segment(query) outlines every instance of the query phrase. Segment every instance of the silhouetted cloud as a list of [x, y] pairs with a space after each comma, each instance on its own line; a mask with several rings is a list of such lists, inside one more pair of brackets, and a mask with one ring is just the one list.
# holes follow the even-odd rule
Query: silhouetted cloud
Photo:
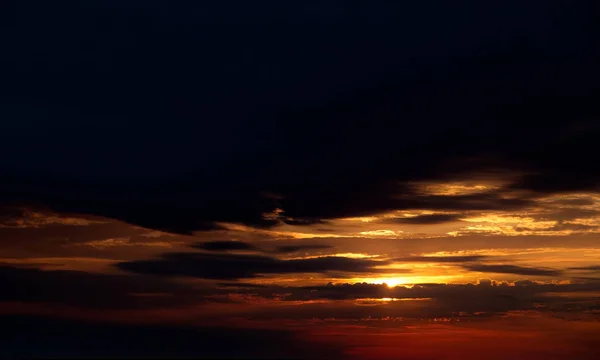
[[251, 244], [239, 241], [229, 241], [225, 240], [223, 241], [212, 241], [193, 244], [192, 247], [205, 250], [219, 252], [223, 251], [248, 250], [258, 250], [255, 246]]
[[319, 219], [284, 219], [283, 221], [285, 224], [299, 226], [303, 226], [319, 224], [327, 224], [327, 222], [323, 220]]
[[[583, 309], [574, 307], [569, 293], [577, 294], [580, 301], [587, 310], [597, 309], [600, 305], [594, 294], [600, 289], [598, 282], [591, 282], [568, 284], [557, 284], [539, 283], [527, 280], [518, 281], [513, 284], [483, 279], [477, 284], [418, 284], [411, 287], [389, 287], [385, 285], [364, 283], [348, 284], [330, 284], [323, 286], [293, 287], [287, 288], [253, 289], [253, 293], [267, 297], [272, 293], [285, 294], [284, 301], [332, 300], [332, 304], [323, 311], [314, 306], [310, 311], [288, 316], [310, 317], [315, 316], [357, 319], [368, 317], [382, 317], [425, 318], [467, 316], [480, 316], [489, 317], [506, 314], [511, 311], [526, 310], [542, 312], [547, 311], [552, 312], [556, 311], [578, 313]], [[367, 308], [358, 306], [363, 303], [368, 304]], [[341, 301], [353, 301], [348, 305]], [[402, 299], [407, 301], [394, 301]]]
[[413, 217], [399, 218], [394, 218], [384, 221], [390, 223], [409, 224], [436, 224], [454, 221], [460, 220], [465, 215], [457, 214], [433, 214], [429, 215], [422, 215]]
[[559, 270], [545, 269], [539, 268], [525, 267], [513, 265], [496, 265], [474, 264], [466, 264], [461, 266], [466, 269], [472, 271], [494, 273], [513, 274], [520, 275], [543, 276], [558, 276], [563, 274], [563, 272]]
[[[3, 280], [3, 291], [0, 295], [0, 301], [12, 303], [37, 305], [46, 303], [92, 310], [92, 314], [97, 314], [97, 309], [108, 310], [139, 310], [166, 309], [187, 311], [200, 303], [205, 305], [249, 301], [301, 301], [322, 300], [335, 301], [356, 300], [360, 302], [369, 302], [374, 308], [358, 310], [355, 304], [335, 303], [316, 304], [304, 307], [262, 307], [255, 310], [248, 308], [254, 319], [310, 319], [314, 317], [336, 317], [348, 319], [358, 319], [370, 316], [388, 316], [414, 318], [433, 318], [441, 316], [455, 316], [459, 313], [485, 312], [490, 316], [516, 310], [579, 312], [585, 305], [587, 310], [597, 309], [600, 305], [594, 295], [600, 290], [600, 281], [590, 281], [567, 284], [541, 283], [529, 280], [520, 280], [512, 284], [483, 279], [477, 284], [417, 284], [410, 287], [389, 287], [384, 284], [356, 283], [334, 284], [301, 287], [233, 282], [216, 283], [214, 287], [185, 286], [178, 282], [149, 277], [125, 275], [102, 275], [68, 271], [45, 271], [0, 267], [0, 276]], [[412, 306], [419, 303], [389, 300], [389, 305], [384, 301], [373, 299], [412, 299], [425, 302], [425, 306]], [[577, 294], [580, 305], [575, 309], [568, 293]], [[57, 310], [56, 315], [61, 317], [61, 312]]]
[[329, 245], [319, 244], [310, 244], [288, 245], [277, 246], [272, 250], [262, 247], [262, 248], [250, 243], [241, 241], [232, 241], [225, 240], [221, 241], [211, 241], [192, 244], [191, 247], [214, 252], [221, 252], [236, 251], [240, 250], [260, 252], [268, 254], [268, 253], [283, 254], [293, 253], [302, 251], [319, 250], [323, 250], [333, 248]]
[[266, 289], [270, 287], [267, 285], [255, 284], [251, 283], [235, 282], [224, 282], [222, 283], [217, 283], [218, 286], [229, 287], [239, 288], [258, 289]]
[[571, 270], [575, 270], [592, 271], [600, 271], [600, 265], [593, 265], [591, 266], [576, 267], [572, 267], [568, 268]]
[[[103, 258], [122, 258], [126, 255], [121, 251], [117, 254], [110, 249], [101, 249], [86, 245], [100, 244], [102, 241], [119, 238], [130, 244], [170, 242], [171, 241], [181, 241], [182, 237], [169, 237], [165, 236], [153, 237], [144, 236], [151, 230], [132, 226], [121, 222], [108, 220], [101, 222], [74, 226], [67, 223], [52, 223], [41, 226], [19, 227], [0, 227], [0, 253], [9, 254], [20, 257], [55, 257], [78, 256], [90, 257], [96, 254]], [[47, 221], [40, 218], [40, 222]]]
[[[90, 308], [113, 309], [126, 309], [180, 306], [194, 303], [202, 299], [206, 295], [214, 292], [209, 289], [192, 289], [167, 280], [141, 276], [96, 274], [79, 271], [67, 271], [61, 270], [43, 271], [36, 269], [0, 266], [0, 274], [3, 290], [0, 294], [0, 301], [8, 301], [46, 303], [59, 303]], [[168, 298], [157, 297], [141, 298], [132, 294], [152, 294], [161, 293], [171, 294]]]
[[161, 258], [149, 260], [139, 260], [118, 263], [117, 268], [136, 273], [167, 276], [182, 276], [212, 279], [230, 279], [253, 278], [266, 274], [320, 273], [326, 273], [330, 271], [353, 272], [359, 273], [363, 272], [376, 271], [375, 267], [388, 264], [388, 261], [381, 261], [340, 257], [323, 257], [303, 259], [283, 260], [272, 257], [257, 255], [224, 254], [184, 253], [166, 253]]
[[288, 253], [292, 253], [301, 251], [316, 250], [321, 250], [330, 249], [333, 247], [329, 245], [309, 244], [305, 244], [307, 245], [294, 245], [278, 246], [275, 250], [276, 253], [284, 254]]

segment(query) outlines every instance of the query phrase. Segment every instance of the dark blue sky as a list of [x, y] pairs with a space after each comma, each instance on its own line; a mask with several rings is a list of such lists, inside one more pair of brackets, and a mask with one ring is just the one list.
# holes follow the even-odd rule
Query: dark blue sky
[[4, 35], [2, 96], [3, 152], [12, 154], [3, 158], [1, 164], [85, 175], [151, 175], [181, 172], [191, 166], [259, 150], [271, 151], [281, 133], [282, 112], [322, 106], [355, 92], [368, 95], [386, 84], [409, 93], [422, 78], [433, 89], [450, 74], [476, 72], [471, 63], [478, 57], [540, 56], [546, 61], [559, 61], [591, 51], [592, 42], [585, 36], [591, 23], [590, 8], [582, 3], [532, 1], [527, 3], [513, 1], [491, 4], [473, 1], [453, 3], [438, 1], [415, 4], [387, 1], [362, 2], [358, 1], [261, 1], [178, 2], [128, 1], [67, 1], [55, 4], [39, 1], [9, 2], [2, 28]]
[[[188, 208], [178, 189], [195, 184], [189, 199], [212, 204], [245, 203], [240, 212], [258, 214], [277, 205], [260, 198], [263, 191], [296, 197], [311, 192], [316, 205], [288, 204], [301, 217], [309, 217], [326, 192], [339, 202], [351, 188], [367, 193], [395, 180], [445, 177], [449, 162], [455, 170], [470, 172], [486, 166], [546, 174], [549, 184], [557, 182], [556, 164], [546, 164], [538, 149], [565, 147], [554, 159], [586, 151], [590, 142], [559, 137], [571, 128], [594, 128], [598, 49], [594, 2], [546, 1], [464, 2], [324, 1], [227, 1], [211, 2], [123, 1], [10, 1], [3, 12], [0, 100], [0, 153], [6, 202], [41, 202], [57, 208], [122, 217], [112, 206], [113, 198], [135, 220], [139, 199], [168, 208]], [[589, 186], [588, 173], [597, 174], [586, 162], [572, 164], [574, 186]], [[344, 204], [351, 209], [385, 205]], [[485, 159], [480, 164], [462, 163], [471, 158]], [[558, 145], [571, 140], [576, 147]]]

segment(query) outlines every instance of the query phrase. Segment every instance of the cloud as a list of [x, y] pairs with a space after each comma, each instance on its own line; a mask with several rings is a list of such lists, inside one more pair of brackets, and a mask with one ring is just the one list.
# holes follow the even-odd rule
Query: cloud
[[277, 246], [273, 249], [266, 248], [262, 248], [247, 242], [223, 240], [225, 241], [211, 241], [192, 244], [191, 247], [214, 252], [245, 251], [250, 251], [261, 252], [266, 254], [270, 253], [277, 254], [285, 254], [294, 253], [302, 251], [319, 250], [323, 250], [333, 248], [329, 245], [319, 244], [310, 244], [288, 245]]
[[[595, 203], [596, 202], [592, 199], [580, 198], [577, 198], [573, 199], [563, 199], [555, 200], [554, 203], [563, 205], [578, 206], [585, 206], [594, 205]], [[586, 210], [581, 210], [584, 211]]]
[[[4, 289], [0, 295], [0, 301], [35, 302], [59, 303], [98, 309], [127, 309], [181, 306], [197, 302], [210, 293], [197, 289], [191, 289], [166, 280], [140, 276], [96, 274], [79, 271], [66, 271], [62, 270], [42, 271], [37, 269], [0, 266], [0, 276]], [[130, 295], [136, 294], [157, 293], [168, 293], [174, 296], [169, 298], [141, 298]]]
[[115, 266], [123, 270], [143, 274], [167, 276], [181, 276], [211, 279], [229, 280], [247, 278], [255, 278], [265, 274], [326, 273], [332, 271], [357, 273], [379, 271], [375, 267], [389, 264], [385, 261], [381, 261], [340, 257], [323, 257], [303, 259], [285, 260], [259, 255], [223, 254], [183, 253], [168, 253], [159, 258], [148, 260], [138, 260], [119, 263]]
[[[418, 284], [409, 288], [401, 286], [391, 287], [381, 284], [355, 283], [330, 284], [321, 286], [252, 289], [253, 294], [268, 297], [272, 294], [284, 294], [283, 301], [306, 301], [322, 300], [331, 301], [330, 306], [321, 311], [317, 305], [298, 316], [309, 318], [313, 316], [334, 317], [342, 319], [358, 319], [368, 317], [383, 317], [421, 318], [432, 319], [438, 317], [480, 316], [489, 317], [506, 314], [511, 311], [559, 312], [580, 314], [581, 308], [574, 307], [571, 296], [577, 296], [587, 310], [597, 309], [600, 305], [595, 295], [600, 288], [598, 282], [582, 282], [570, 284], [558, 284], [540, 283], [528, 280], [522, 280], [512, 283], [494, 281], [483, 278], [478, 284]], [[356, 304], [369, 304], [366, 310]]]
[[271, 288], [267, 285], [255, 284], [251, 283], [235, 282], [224, 282], [222, 283], [217, 283], [218, 287], [219, 286], [234, 288], [238, 288], [257, 289], [262, 289]]
[[286, 224], [297, 226], [305, 226], [318, 224], [322, 225], [323, 224], [327, 224], [327, 222], [320, 219], [293, 219], [287, 218], [282, 221]]
[[496, 265], [474, 264], [466, 264], [461, 266], [466, 269], [471, 271], [493, 273], [513, 274], [520, 275], [543, 276], [558, 276], [563, 275], [563, 272], [559, 270], [525, 267], [513, 265]]
[[464, 217], [464, 215], [458, 214], [432, 214], [428, 215], [421, 215], [413, 217], [399, 218], [388, 219], [384, 221], [388, 223], [409, 224], [420, 224], [427, 225], [444, 223], [448, 222], [457, 221]]
[[307, 245], [292, 245], [278, 246], [275, 250], [274, 252], [282, 254], [293, 253], [301, 251], [314, 250], [323, 250], [330, 249], [333, 247], [329, 245], [309, 244], [305, 244]]
[[[5, 256], [28, 257], [62, 257], [70, 255], [79, 256], [88, 256], [94, 249], [90, 246], [79, 246], [87, 244], [91, 245], [100, 243], [108, 239], [120, 239], [127, 238], [129, 244], [171, 241], [175, 242], [183, 240], [181, 238], [161, 237], [150, 238], [142, 236], [147, 233], [148, 229], [137, 228], [121, 222], [113, 221], [107, 221], [100, 223], [95, 223], [84, 226], [76, 226], [64, 224], [53, 224], [45, 226], [20, 228], [12, 227], [0, 227], [0, 250]], [[108, 252], [102, 252], [103, 256], [109, 256]]]
[[249, 243], [238, 241], [229, 241], [225, 240], [223, 241], [212, 241], [193, 244], [192, 247], [204, 250], [220, 252], [224, 251], [247, 250], [258, 250], [255, 246]]
[[473, 262], [488, 258], [490, 256], [478, 255], [468, 255], [466, 256], [413, 256], [397, 258], [392, 259], [392, 261], [399, 262], [426, 262], [449, 263], [454, 263]]
[[568, 268], [571, 270], [575, 270], [592, 271], [600, 271], [600, 265], [593, 265], [593, 266], [576, 267], [572, 267]]
[[46, 227], [54, 225], [77, 226], [87, 226], [93, 224], [101, 224], [107, 222], [99, 219], [93, 219], [89, 217], [80, 216], [78, 217], [61, 215], [49, 211], [29, 209], [25, 207], [3, 206], [0, 203], [0, 228], [12, 228], [21, 229]]
[[[358, 319], [382, 316], [417, 318], [454, 317], [461, 313], [472, 314], [485, 311], [488, 317], [516, 310], [579, 312], [584, 308], [592, 311], [600, 306], [595, 296], [600, 289], [598, 281], [579, 282], [568, 284], [540, 283], [528, 280], [519, 280], [513, 284], [482, 279], [478, 284], [417, 284], [410, 287], [389, 287], [383, 284], [356, 283], [332, 284], [300, 287], [238, 282], [226, 282], [203, 286], [191, 286], [164, 278], [149, 277], [140, 275], [103, 275], [69, 271], [45, 271], [4, 267], [0, 267], [0, 276], [3, 280], [3, 291], [0, 295], [0, 303], [30, 304], [30, 309], [41, 304], [53, 304], [61, 308], [79, 309], [81, 314], [91, 310], [90, 316], [98, 314], [97, 310], [113, 311], [113, 315], [121, 317], [128, 311], [168, 311], [172, 316], [164, 319], [181, 319], [177, 312], [185, 312], [188, 319], [193, 313], [206, 319], [206, 314], [211, 314], [211, 320], [229, 319], [229, 313], [222, 314], [216, 310], [233, 302], [237, 304], [236, 310], [255, 319], [305, 319], [333, 317], [343, 319]], [[271, 306], [295, 301], [305, 305], [301, 307]], [[369, 309], [356, 306], [355, 300], [362, 303], [371, 301]], [[577, 296], [580, 305], [575, 308], [570, 295]], [[257, 305], [249, 308], [240, 307], [239, 303], [248, 303]], [[372, 299], [404, 299], [408, 301], [380, 301]], [[68, 315], [69, 311], [64, 312], [56, 310], [56, 316]], [[188, 265], [178, 262], [179, 270]], [[306, 265], [313, 269], [318, 265]], [[312, 304], [314, 300], [326, 300]]]

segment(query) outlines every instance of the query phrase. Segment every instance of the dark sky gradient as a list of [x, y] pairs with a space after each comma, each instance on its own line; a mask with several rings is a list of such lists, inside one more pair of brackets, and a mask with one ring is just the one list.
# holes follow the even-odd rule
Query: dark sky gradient
[[[2, 25], [6, 38], [3, 60], [2, 105], [3, 117], [2, 150], [3, 184], [3, 197], [10, 201], [40, 202], [62, 210], [114, 217], [149, 227], [181, 232], [205, 229], [213, 221], [231, 221], [269, 227], [259, 214], [282, 206], [292, 218], [325, 218], [360, 215], [404, 206], [405, 202], [390, 199], [390, 191], [407, 196], [406, 202], [412, 205], [410, 190], [395, 186], [401, 180], [442, 179], [488, 168], [508, 169], [527, 174], [514, 180], [512, 187], [543, 192], [596, 188], [598, 169], [581, 154], [593, 151], [597, 116], [598, 52], [594, 2], [542, 1], [490, 4], [473, 1], [455, 4], [440, 1], [411, 5], [388, 2], [288, 2], [285, 6], [269, 0], [250, 5], [240, 1], [198, 3], [74, 1], [57, 4], [23, 1], [8, 7], [10, 19]], [[264, 196], [265, 192], [283, 196], [279, 202]]]

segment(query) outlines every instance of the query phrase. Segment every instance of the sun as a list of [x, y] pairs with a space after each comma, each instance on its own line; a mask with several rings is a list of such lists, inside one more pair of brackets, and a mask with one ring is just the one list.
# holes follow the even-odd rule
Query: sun
[[385, 284], [391, 287], [408, 284], [412, 284], [415, 280], [410, 278], [404, 277], [391, 277], [389, 278], [355, 278], [350, 281], [353, 283], [364, 283], [362, 282], [373, 284]]
[[403, 277], [394, 277], [392, 278], [382, 278], [377, 280], [378, 283], [384, 283], [388, 285], [389, 287], [393, 287], [401, 285], [404, 285], [412, 282], [409, 278]]

